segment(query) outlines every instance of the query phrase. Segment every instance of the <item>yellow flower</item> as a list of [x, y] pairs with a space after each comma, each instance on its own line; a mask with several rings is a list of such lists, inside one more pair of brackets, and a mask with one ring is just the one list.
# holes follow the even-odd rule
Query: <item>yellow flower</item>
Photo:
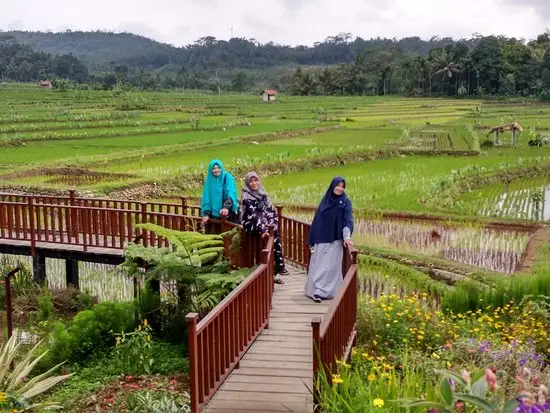
[[382, 408], [384, 405], [384, 400], [379, 398], [377, 398], [373, 400], [373, 406], [378, 408]]
[[147, 341], [151, 341], [151, 336], [149, 335], [147, 335]]
[[374, 373], [370, 373], [367, 378], [368, 378], [368, 380], [372, 382], [372, 381], [376, 380], [376, 375]]
[[341, 366], [346, 368], [350, 368], [351, 366], [343, 361], [339, 360], [337, 360], [337, 364]]
[[433, 358], [436, 359], [440, 359], [440, 358], [439, 354], [438, 354], [434, 352], [432, 355]]
[[141, 323], [138, 327], [138, 331], [142, 331], [142, 328]]
[[3, 403], [7, 401], [7, 397], [6, 393], [2, 392], [0, 392], [0, 403]]
[[332, 383], [335, 384], [339, 384], [343, 383], [343, 381], [341, 377], [339, 376], [341, 375], [333, 375], [332, 378]]
[[148, 322], [146, 318], [143, 323], [146, 328], [148, 326]]

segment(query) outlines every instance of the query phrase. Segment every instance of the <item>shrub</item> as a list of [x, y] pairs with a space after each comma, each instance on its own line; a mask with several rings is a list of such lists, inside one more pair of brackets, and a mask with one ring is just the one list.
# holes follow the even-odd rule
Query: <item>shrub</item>
[[115, 351], [117, 362], [119, 363], [122, 373], [128, 375], [140, 375], [151, 374], [154, 359], [153, 358], [152, 331], [146, 319], [133, 333], [127, 333], [123, 332], [115, 335], [116, 339], [116, 347]]
[[38, 307], [38, 321], [47, 321], [52, 317], [54, 308], [54, 304], [53, 299], [51, 293], [47, 290], [43, 290], [42, 294], [37, 297]]
[[128, 331], [134, 328], [134, 308], [133, 303], [117, 302], [104, 302], [96, 305], [90, 310], [85, 310], [78, 313], [71, 322], [66, 325], [59, 321], [54, 323], [50, 335], [49, 353], [40, 363], [41, 368], [47, 368], [58, 363], [62, 360], [67, 359], [72, 362], [83, 362], [96, 353], [104, 350], [113, 344], [112, 333]]

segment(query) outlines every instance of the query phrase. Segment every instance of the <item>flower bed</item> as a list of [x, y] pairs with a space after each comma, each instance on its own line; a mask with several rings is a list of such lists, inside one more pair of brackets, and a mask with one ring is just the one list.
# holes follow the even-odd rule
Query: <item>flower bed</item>
[[[480, 412], [484, 411], [503, 412], [544, 411], [545, 404], [550, 403], [550, 370], [546, 367], [550, 356], [550, 301], [527, 297], [520, 303], [509, 302], [500, 307], [489, 306], [464, 313], [443, 312], [432, 308], [428, 294], [422, 293], [399, 297], [395, 294], [385, 294], [376, 299], [364, 296], [360, 302], [358, 318], [358, 346], [353, 352], [350, 364], [340, 362], [340, 373], [333, 377], [333, 386], [323, 385], [322, 404], [326, 412], [388, 411], [401, 412], [407, 408], [412, 412]], [[528, 410], [534, 406], [539, 406], [539, 410]]]

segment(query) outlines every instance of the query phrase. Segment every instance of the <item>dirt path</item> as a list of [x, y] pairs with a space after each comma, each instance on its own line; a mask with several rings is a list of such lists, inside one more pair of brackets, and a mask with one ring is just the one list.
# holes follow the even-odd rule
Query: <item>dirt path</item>
[[532, 271], [532, 268], [536, 261], [535, 258], [536, 258], [537, 250], [541, 248], [543, 244], [550, 243], [550, 226], [547, 226], [537, 229], [528, 243], [525, 251], [523, 256], [522, 263], [517, 272], [523, 272], [528, 273]]

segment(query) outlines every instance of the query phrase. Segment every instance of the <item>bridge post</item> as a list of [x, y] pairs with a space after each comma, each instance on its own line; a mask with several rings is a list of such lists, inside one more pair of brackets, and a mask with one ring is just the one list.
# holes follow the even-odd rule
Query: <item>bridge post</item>
[[183, 196], [181, 197], [182, 215], [187, 215], [187, 203], [188, 205], [187, 197]]
[[199, 400], [199, 376], [198, 353], [197, 326], [198, 313], [189, 313], [186, 317], [188, 328], [187, 327], [188, 343], [189, 373], [190, 382], [189, 385], [190, 402], [191, 408], [191, 413], [199, 413], [200, 409]]
[[44, 285], [46, 280], [46, 268], [45, 257], [38, 253], [32, 257], [33, 273], [33, 281], [40, 285]]
[[316, 316], [311, 323], [312, 329], [312, 333], [313, 341], [312, 339], [313, 357], [313, 385], [312, 389], [313, 393], [313, 407], [315, 413], [320, 413], [320, 397], [319, 392], [320, 378], [320, 374], [319, 369], [321, 360], [321, 368], [323, 362], [321, 358], [320, 347], [321, 342], [320, 338], [320, 334], [321, 318]]
[[[69, 235], [71, 237], [75, 238], [78, 243], [78, 233], [76, 229], [77, 223], [77, 211], [73, 209], [71, 209], [69, 214], [70, 216], [70, 225], [71, 231]], [[75, 206], [75, 191], [76, 190], [72, 189], [68, 191], [69, 195], [69, 205], [71, 206]]]
[[72, 285], [75, 289], [80, 289], [79, 284], [79, 270], [78, 261], [73, 259], [65, 259], [66, 273], [66, 286]]
[[[147, 203], [145, 202], [141, 202], [141, 223], [147, 223]], [[141, 233], [144, 247], [148, 247], [149, 246], [149, 242], [147, 234], [147, 232], [145, 229], [141, 229]]]

